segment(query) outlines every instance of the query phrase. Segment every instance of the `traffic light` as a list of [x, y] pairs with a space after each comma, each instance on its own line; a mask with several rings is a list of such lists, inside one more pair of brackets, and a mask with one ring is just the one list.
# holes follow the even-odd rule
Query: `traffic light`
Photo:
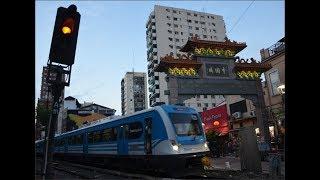
[[49, 57], [49, 61], [67, 65], [72, 65], [74, 62], [78, 34], [80, 19], [81, 15], [77, 11], [77, 7], [74, 5], [70, 5], [68, 8], [60, 7], [57, 9], [57, 13], [54, 28], [51, 44]]

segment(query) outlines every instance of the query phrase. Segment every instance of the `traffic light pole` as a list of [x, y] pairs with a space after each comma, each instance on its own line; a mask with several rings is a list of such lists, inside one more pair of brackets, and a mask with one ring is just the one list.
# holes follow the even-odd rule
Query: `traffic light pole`
[[52, 84], [51, 89], [52, 87], [53, 101], [53, 107], [51, 117], [49, 120], [48, 125], [48, 132], [47, 130], [48, 138], [46, 144], [46, 150], [44, 156], [44, 173], [47, 178], [49, 178], [54, 174], [53, 171], [53, 165], [52, 163], [54, 151], [54, 139], [56, 128], [56, 123], [57, 123], [60, 105], [59, 99], [60, 99], [64, 86], [65, 85], [61, 82], [63, 69], [62, 70], [62, 68], [63, 67], [55, 69], [57, 70], [57, 74], [56, 79]]

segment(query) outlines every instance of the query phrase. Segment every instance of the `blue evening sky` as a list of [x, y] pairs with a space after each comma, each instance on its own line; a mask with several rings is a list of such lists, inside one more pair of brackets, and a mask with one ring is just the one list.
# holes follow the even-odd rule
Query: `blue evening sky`
[[[41, 78], [42, 68], [47, 63], [57, 7], [67, 7], [72, 4], [76, 5], [81, 15], [81, 19], [75, 61], [72, 69], [71, 82], [70, 87], [66, 87], [65, 93], [65, 97], [72, 96], [78, 99], [80, 103], [87, 102], [94, 102], [117, 110], [116, 115], [121, 114], [121, 96], [120, 83], [126, 72], [131, 71], [133, 67], [135, 72], [147, 72], [146, 35], [146, 31], [145, 24], [150, 13], [153, 9], [154, 5], [161, 5], [192, 10], [198, 11], [202, 11], [223, 16], [226, 26], [228, 32], [252, 1], [36, 1], [36, 32], [35, 36], [36, 48], [36, 67], [35, 71], [36, 89], [35, 96], [37, 101], [40, 95]], [[238, 54], [241, 58], [252, 58], [260, 60], [260, 49], [267, 48], [282, 38], [285, 34], [284, 25], [284, 1], [255, 1], [238, 23], [228, 35], [229, 39], [247, 43], [247, 48]]]

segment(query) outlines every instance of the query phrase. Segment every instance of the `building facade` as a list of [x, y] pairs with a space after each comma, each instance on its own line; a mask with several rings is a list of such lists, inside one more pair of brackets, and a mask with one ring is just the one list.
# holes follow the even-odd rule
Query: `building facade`
[[131, 114], [135, 112], [143, 110], [148, 108], [147, 90], [147, 86], [146, 73], [136, 72], [127, 72], [121, 82], [121, 95], [122, 115], [124, 115]]
[[262, 62], [271, 63], [272, 68], [264, 73], [265, 79], [263, 83], [263, 87], [265, 103], [267, 109], [269, 120], [271, 136], [284, 134], [284, 127], [285, 113], [284, 115], [285, 107], [284, 109], [285, 104], [284, 100], [285, 94], [285, 38], [283, 38], [268, 48], [260, 50], [261, 58]]
[[[167, 91], [168, 87], [165, 79], [166, 75], [163, 73], [154, 71], [155, 66], [159, 64], [160, 58], [170, 54], [175, 57], [179, 57], [185, 53], [179, 51], [181, 48], [187, 41], [189, 37], [197, 37], [204, 40], [225, 41], [226, 35], [225, 23], [222, 16], [206, 13], [176, 8], [155, 5], [153, 11], [151, 12], [146, 24], [147, 57], [148, 65], [148, 69], [149, 99], [150, 106], [153, 106], [159, 103], [169, 103], [168, 97], [165, 92]], [[214, 99], [211, 100], [212, 96], [209, 96], [206, 101], [200, 102], [205, 107], [207, 102], [209, 107], [209, 104], [216, 103]], [[203, 106], [198, 108], [198, 103], [195, 98], [194, 101], [190, 99], [187, 103], [196, 104], [194, 107], [202, 110]]]
[[[38, 105], [42, 105], [50, 109], [52, 108], [53, 100], [53, 96], [50, 87], [50, 83], [47, 82], [47, 79], [54, 80], [56, 77], [56, 73], [50, 73], [50, 76], [48, 70], [49, 70], [47, 66], [43, 66], [42, 76], [40, 93], [40, 97], [38, 100]], [[56, 127], [56, 131], [57, 133], [61, 133], [63, 124], [63, 108], [64, 92], [64, 88], [60, 98], [60, 102], [61, 102], [59, 111], [57, 124]]]

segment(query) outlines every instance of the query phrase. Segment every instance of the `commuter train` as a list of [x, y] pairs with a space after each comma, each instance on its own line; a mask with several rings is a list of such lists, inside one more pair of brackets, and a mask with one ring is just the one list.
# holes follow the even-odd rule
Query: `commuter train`
[[[54, 157], [72, 161], [101, 163], [108, 167], [118, 167], [149, 170], [156, 170], [159, 172], [165, 172], [171, 174], [179, 174], [179, 172], [185, 173], [187, 169], [204, 169], [200, 160], [210, 152], [207, 144], [201, 119], [198, 113], [193, 109], [188, 107], [172, 105], [164, 105], [154, 107], [125, 116], [118, 117], [110, 120], [104, 120], [96, 124], [91, 125], [55, 136], [54, 149]], [[36, 152], [41, 155], [43, 151], [44, 140], [40, 140], [36, 142]]]

